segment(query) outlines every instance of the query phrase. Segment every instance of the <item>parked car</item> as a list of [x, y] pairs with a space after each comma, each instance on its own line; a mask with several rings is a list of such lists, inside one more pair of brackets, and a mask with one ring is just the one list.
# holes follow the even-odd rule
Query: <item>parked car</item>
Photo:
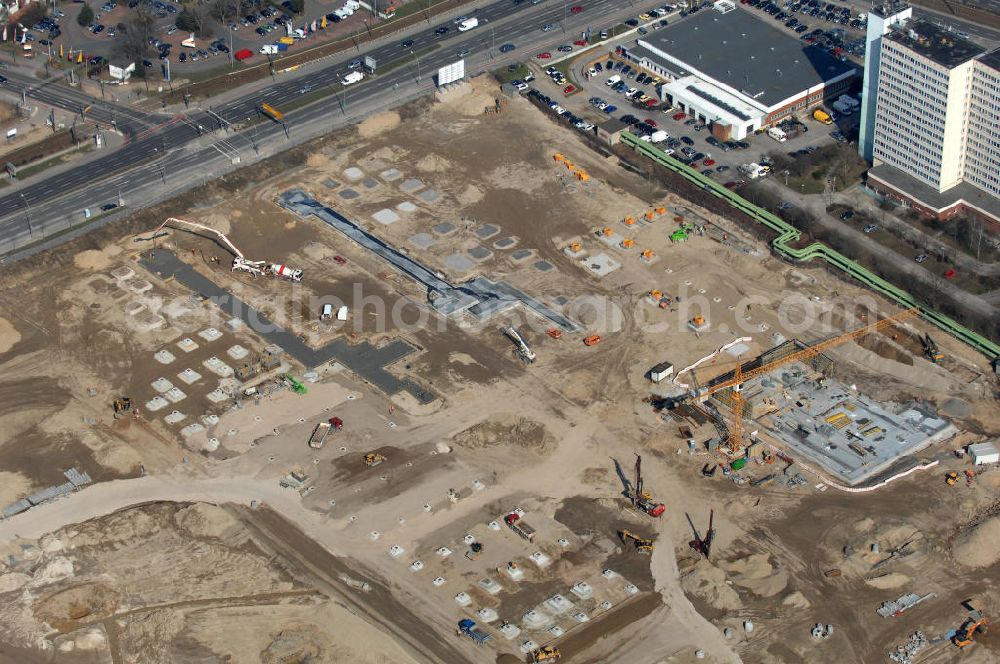
[[923, 254], [916, 255], [915, 260], [917, 263], [921, 263], [925, 262], [928, 258], [927, 254], [921, 253]]
[[878, 229], [878, 226], [875, 224], [869, 224], [865, 226], [863, 230], [865, 234], [871, 233]]

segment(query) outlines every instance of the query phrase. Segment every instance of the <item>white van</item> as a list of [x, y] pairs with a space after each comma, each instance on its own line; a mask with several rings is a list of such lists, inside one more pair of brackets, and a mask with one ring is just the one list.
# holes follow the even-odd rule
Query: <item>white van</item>
[[464, 32], [473, 29], [479, 25], [478, 18], [468, 18], [461, 22], [458, 26], [458, 32]]
[[615, 85], [621, 81], [621, 76], [616, 74], [609, 77], [606, 82], [606, 86], [610, 87]]
[[773, 128], [769, 128], [767, 132], [768, 136], [780, 143], [781, 142], [785, 142], [787, 139], [787, 135], [781, 129], [776, 127], [771, 127]]
[[332, 319], [333, 315], [333, 305], [328, 303], [322, 305], [320, 317], [320, 321], [327, 321]]
[[341, 83], [344, 87], [361, 81], [364, 77], [364, 73], [359, 71], [351, 71], [341, 78]]

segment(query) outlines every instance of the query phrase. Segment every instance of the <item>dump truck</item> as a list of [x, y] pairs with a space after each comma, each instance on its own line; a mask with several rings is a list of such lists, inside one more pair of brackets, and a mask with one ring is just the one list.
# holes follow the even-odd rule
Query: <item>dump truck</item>
[[482, 645], [491, 639], [490, 635], [477, 628], [476, 623], [472, 620], [467, 618], [458, 621], [458, 633], [472, 639], [477, 645]]
[[812, 117], [823, 124], [829, 125], [833, 123], [832, 119], [828, 113], [821, 109], [817, 109], [813, 111]]
[[504, 520], [508, 527], [524, 540], [532, 542], [536, 533], [535, 529], [525, 522], [517, 512], [512, 512], [505, 517]]
[[332, 428], [331, 424], [328, 422], [320, 422], [314, 429], [308, 443], [311, 448], [317, 449], [321, 449], [325, 443], [325, 440]]

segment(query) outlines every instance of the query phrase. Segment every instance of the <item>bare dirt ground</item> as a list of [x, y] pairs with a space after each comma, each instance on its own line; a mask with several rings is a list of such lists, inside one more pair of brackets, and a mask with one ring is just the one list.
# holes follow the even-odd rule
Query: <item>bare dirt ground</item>
[[[171, 212], [225, 232], [247, 256], [278, 261], [306, 270], [302, 287], [231, 273], [226, 250], [206, 237], [175, 231], [157, 241], [309, 343], [407, 340], [418, 349], [391, 369], [433, 388], [440, 400], [427, 408], [376, 390], [340, 367], [320, 366], [304, 397], [281, 390], [231, 406], [206, 400], [221, 380], [202, 367], [237, 345], [258, 354], [265, 342], [250, 329], [231, 330], [213, 304], [143, 271], [135, 259], [151, 245], [123, 235], [99, 246], [72, 244], [0, 279], [0, 495], [4, 505], [63, 480], [62, 471], [74, 465], [102, 484], [0, 523], [1, 661], [112, 662], [208, 661], [523, 662], [522, 642], [554, 643], [570, 662], [876, 662], [918, 628], [934, 640], [961, 624], [969, 597], [989, 615], [1000, 611], [996, 574], [998, 473], [946, 487], [942, 473], [969, 467], [951, 453], [959, 440], [923, 452], [942, 464], [871, 494], [841, 493], [810, 474], [803, 486], [752, 482], [782, 470], [753, 460], [734, 478], [702, 477], [702, 465], [719, 459], [699, 450], [716, 429], [662, 417], [641, 400], [651, 392], [644, 372], [663, 359], [682, 367], [738, 337], [751, 336], [745, 356], [796, 336], [808, 341], [866, 323], [858, 306], [871, 296], [821, 270], [778, 262], [745, 232], [607, 161], [522, 100], [512, 100], [500, 115], [482, 116], [495, 91], [479, 79], [462, 94], [377, 116], [280, 175], [230, 194], [217, 190], [198, 207]], [[837, 377], [874, 398], [923, 399], [941, 406], [973, 442], [997, 434], [997, 381], [969, 349], [939, 337], [948, 357], [938, 366], [924, 359], [916, 342], [925, 325], [908, 322], [830, 352]], [[277, 208], [276, 195], [300, 186], [454, 281], [481, 275], [506, 281], [584, 323], [586, 333], [550, 338], [544, 321], [520, 311], [481, 325], [469, 319], [407, 324], [426, 312], [426, 292], [332, 230]], [[659, 520], [640, 515], [624, 500], [616, 460], [630, 477], [635, 452], [643, 455], [647, 489], [668, 508]], [[699, 234], [672, 245], [675, 219], [717, 224], [757, 252], [745, 254]], [[937, 596], [900, 617], [880, 619], [876, 607], [907, 592]], [[147, 411], [157, 378], [167, 378], [186, 395], [164, 411]], [[343, 326], [317, 322], [317, 300], [335, 297], [349, 306], [349, 321]], [[526, 366], [496, 327], [514, 323], [539, 357]], [[494, 638], [482, 649], [453, 633], [457, 619], [475, 618]], [[305, 445], [314, 426], [336, 414], [346, 422], [319, 450]], [[693, 525], [704, 536], [712, 508], [717, 532], [708, 561], [689, 548]], [[1000, 657], [1000, 640], [987, 635], [961, 658], [983, 663]], [[142, 482], [160, 478], [171, 482], [155, 504], [113, 510], [142, 500]], [[518, 538], [502, 519], [517, 507], [537, 533], [531, 542]], [[142, 417], [112, 418], [111, 400], [126, 393], [140, 406]], [[934, 643], [918, 661], [953, 662], [959, 651], [945, 641]], [[657, 540], [650, 557], [621, 542], [621, 529]], [[591, 175], [587, 183], [569, 177], [552, 155], [563, 154]], [[696, 376], [702, 381], [731, 369], [736, 359], [724, 354]], [[213, 481], [226, 489], [224, 508], [201, 502]], [[602, 278], [589, 267], [602, 253], [621, 266]], [[647, 225], [621, 223], [658, 206], [669, 212]], [[814, 641], [808, 632], [817, 622], [836, 626], [832, 637]], [[656, 288], [674, 299], [662, 309], [646, 296]], [[205, 375], [189, 386], [177, 374], [187, 366]], [[697, 335], [686, 324], [699, 313], [711, 324]], [[574, 603], [567, 611], [546, 602], [557, 593]], [[509, 640], [498, 629], [504, 621], [521, 627]], [[185, 438], [180, 429], [195, 421], [206, 429]], [[277, 487], [294, 470], [299, 491]], [[175, 407], [187, 416], [177, 425], [163, 419]], [[178, 358], [168, 366], [153, 358], [162, 349]], [[223, 335], [213, 342], [198, 335], [212, 326]], [[386, 457], [378, 466], [363, 463], [369, 451]], [[591, 332], [603, 336], [597, 347], [581, 343]], [[188, 337], [199, 345], [187, 352], [176, 345]]]

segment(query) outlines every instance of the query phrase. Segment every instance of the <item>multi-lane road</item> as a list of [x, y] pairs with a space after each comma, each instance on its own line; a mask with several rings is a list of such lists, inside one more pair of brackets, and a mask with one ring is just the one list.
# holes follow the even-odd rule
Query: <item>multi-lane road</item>
[[[325, 89], [337, 95], [286, 114], [289, 136], [276, 124], [261, 124], [237, 133], [223, 132], [214, 116], [198, 108], [173, 118], [138, 112], [122, 106], [93, 100], [73, 89], [51, 83], [42, 85], [23, 76], [9, 76], [7, 86], [45, 103], [72, 110], [89, 105], [88, 117], [115, 124], [130, 138], [124, 146], [79, 168], [68, 170], [0, 197], [0, 254], [83, 221], [82, 209], [116, 200], [120, 192], [133, 208], [170, 189], [172, 194], [207, 177], [231, 169], [237, 153], [242, 164], [358, 118], [381, 107], [387, 108], [432, 87], [437, 68], [458, 60], [458, 53], [468, 49], [467, 68], [472, 74], [517, 59], [530, 59], [543, 44], [547, 47], [574, 40], [588, 27], [598, 30], [661, 3], [655, 2], [636, 3], [633, 8], [619, 0], [577, 0], [573, 3], [546, 0], [538, 4], [501, 0], [466, 11], [481, 20], [478, 29], [460, 34], [451, 20], [437, 22], [360, 53], [347, 53], [327, 64], [304, 67], [304, 71], [281, 75], [277, 84], [212, 108], [225, 122], [238, 124], [253, 116], [262, 101], [280, 107], [305, 94]], [[438, 48], [417, 59], [344, 89], [339, 83], [350, 60], [370, 54], [381, 67], [434, 46]], [[499, 55], [500, 44], [515, 43], [518, 49], [504, 56]], [[543, 34], [541, 25], [554, 23], [557, 29]], [[570, 12], [571, 3], [585, 8], [578, 15]], [[440, 36], [435, 30], [446, 25], [450, 31]], [[402, 39], [413, 40], [413, 45], [403, 46]]]

